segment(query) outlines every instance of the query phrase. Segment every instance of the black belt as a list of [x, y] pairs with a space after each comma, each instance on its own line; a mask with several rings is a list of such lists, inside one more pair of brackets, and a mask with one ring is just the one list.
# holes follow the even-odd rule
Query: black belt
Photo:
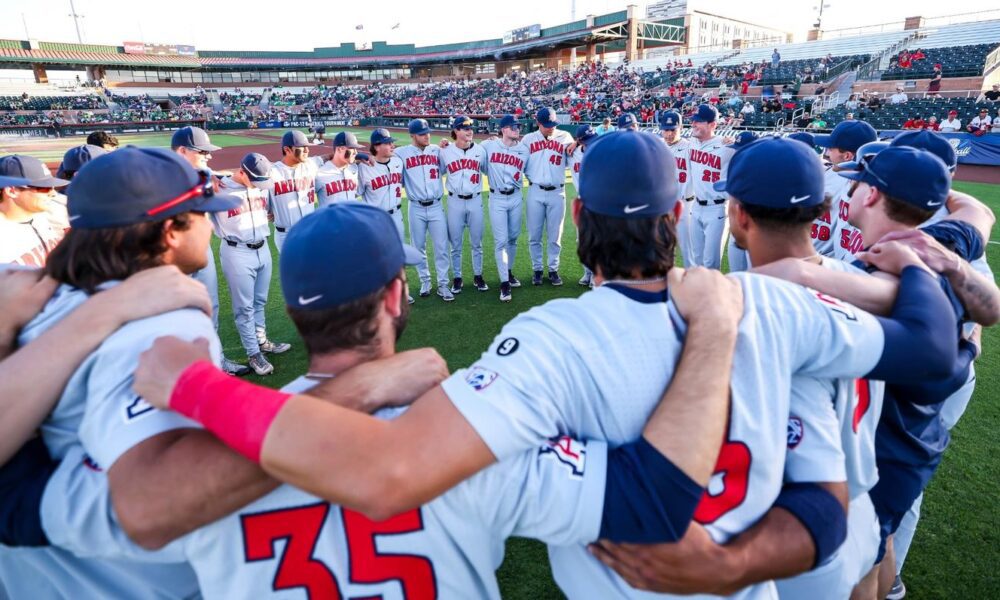
[[429, 207], [431, 206], [441, 198], [437, 199], [425, 201], [419, 200], [415, 201], [422, 207]]
[[401, 210], [401, 205], [402, 204], [398, 205], [393, 209], [389, 209], [388, 211], [388, 214], [393, 214], [397, 211]]
[[283, 227], [275, 226], [275, 230], [283, 233], [287, 231], [287, 228]]
[[236, 247], [240, 245], [246, 246], [248, 248], [254, 250], [260, 249], [265, 243], [264, 239], [258, 242], [238, 242], [229, 240], [225, 240], [226, 244], [232, 247]]
[[711, 204], [714, 205], [718, 205], [722, 204], [726, 201], [725, 197], [712, 200], [705, 200], [697, 199], [697, 203], [702, 206], [707, 206]]
[[473, 194], [464, 195], [460, 194], [455, 194], [455, 196], [463, 200], [470, 200], [473, 198]]
[[684, 198], [685, 201], [689, 202], [694, 200], [695, 199], [694, 196], [692, 196]]
[[510, 195], [516, 192], [518, 188], [512, 188], [508, 190], [499, 190], [491, 189], [492, 194], [493, 193], [498, 193], [504, 195]]
[[560, 186], [546, 186], [538, 184], [532, 184], [544, 191], [553, 191], [564, 186], [564, 184], [558, 185]]

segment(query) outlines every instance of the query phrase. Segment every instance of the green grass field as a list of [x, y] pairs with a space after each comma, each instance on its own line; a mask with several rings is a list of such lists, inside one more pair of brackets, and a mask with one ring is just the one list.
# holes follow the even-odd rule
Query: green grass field
[[[1000, 460], [993, 453], [1000, 408], [996, 400], [1000, 394], [998, 346], [1000, 336], [996, 327], [983, 335], [984, 354], [977, 363], [978, 385], [971, 406], [954, 431], [953, 442], [925, 498], [922, 520], [904, 572], [910, 599], [997, 597], [1000, 579], [995, 568], [1000, 550], [1000, 512], [997, 507], [997, 483], [1000, 479]], [[575, 284], [583, 272], [576, 257], [575, 231], [569, 220], [562, 239], [563, 288], [526, 286], [515, 290], [512, 304], [498, 302], [498, 278], [492, 252], [492, 234], [487, 226], [484, 241], [484, 275], [491, 289], [483, 294], [468, 285], [452, 304], [446, 304], [437, 297], [419, 298], [416, 272], [411, 269], [408, 276], [416, 300], [406, 331], [399, 344], [400, 350], [431, 345], [443, 355], [452, 370], [471, 364], [514, 315], [556, 297], [576, 296], [585, 290]], [[549, 574], [544, 546], [530, 540], [514, 539], [508, 543], [506, 559], [499, 573], [504, 598], [516, 599], [561, 598]], [[305, 354], [292, 326], [283, 311], [276, 268], [272, 284], [267, 326], [272, 339], [293, 342], [293, 351], [273, 358], [276, 373], [256, 381], [277, 388], [306, 371]], [[243, 357], [231, 316], [228, 296], [222, 285], [221, 335], [228, 357]], [[1000, 214], [1000, 186], [958, 183], [955, 187], [979, 197]], [[531, 274], [526, 235], [522, 232], [514, 272], [526, 283]], [[467, 281], [471, 281], [471, 257], [467, 246], [462, 267]], [[991, 243], [988, 248], [991, 265], [1000, 260], [1000, 246]], [[568, 184], [568, 203], [576, 193]], [[996, 240], [1000, 229], [993, 231]]]

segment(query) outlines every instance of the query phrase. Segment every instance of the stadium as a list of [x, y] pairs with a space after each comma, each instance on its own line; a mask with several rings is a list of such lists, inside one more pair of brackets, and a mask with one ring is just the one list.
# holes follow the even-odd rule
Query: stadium
[[[244, 157], [256, 152], [277, 166], [289, 150], [290, 131], [303, 133], [312, 157], [334, 157], [337, 134], [350, 133], [374, 159], [381, 129], [389, 131], [399, 148], [409, 144], [415, 120], [425, 120], [432, 146], [458, 143], [456, 115], [469, 117], [476, 146], [503, 139], [512, 114], [522, 136], [540, 130], [542, 111], [573, 139], [583, 126], [607, 130], [634, 122], [643, 135], [660, 136], [669, 112], [681, 118], [680, 139], [695, 142], [695, 124], [706, 105], [713, 109], [716, 136], [730, 144], [748, 134], [741, 143], [805, 133], [827, 137], [853, 122], [866, 122], [885, 143], [914, 131], [931, 131], [950, 146], [957, 161], [951, 189], [973, 197], [994, 212], [1000, 211], [1000, 15], [997, 11], [914, 18], [828, 31], [822, 27], [822, 13], [803, 38], [765, 24], [765, 14], [754, 23], [713, 13], [707, 6], [669, 0], [550, 24], [529, 24], [482, 39], [432, 45], [363, 40], [301, 50], [209, 50], [189, 45], [124, 41], [116, 45], [0, 38], [0, 154], [36, 157], [56, 174], [69, 152], [103, 131], [119, 147], [177, 149], [177, 133], [199, 127], [211, 137], [210, 170], [219, 178], [246, 171]], [[921, 517], [901, 574], [906, 598], [995, 597], [1000, 586], [995, 570], [1000, 544], [1000, 518], [995, 499], [1000, 466], [989, 445], [1000, 417], [996, 328], [984, 327], [973, 382], [979, 383], [960, 422], [950, 424], [950, 443], [917, 511]], [[496, 296], [512, 281], [497, 278], [495, 228], [480, 216], [480, 242], [459, 228], [461, 281], [450, 302], [421, 289], [421, 272], [408, 265], [409, 324], [396, 349], [434, 348], [453, 372], [476, 363], [508, 323], [532, 308], [590, 293], [590, 274], [578, 257], [579, 232], [572, 219], [578, 179], [564, 169], [557, 187], [564, 190], [566, 227], [559, 226], [562, 261], [552, 282], [549, 264], [541, 272], [529, 252], [529, 183], [525, 180], [520, 245], [509, 271], [524, 283], [501, 303]], [[266, 306], [267, 342], [288, 342], [291, 349], [268, 356], [273, 373], [244, 375], [240, 379], [278, 390], [312, 368], [307, 348], [283, 301], [275, 225], [269, 224], [272, 241], [263, 243], [274, 264]], [[553, 577], [545, 544], [515, 536], [509, 540], [497, 577], [502, 598], [565, 598]], [[218, 334], [223, 355], [244, 364], [244, 344], [234, 316], [235, 302], [223, 275], [222, 240], [217, 229], [211, 243], [218, 273]], [[413, 189], [404, 185], [398, 207], [404, 243], [412, 242]], [[383, 588], [352, 588], [356, 596], [408, 597], [404, 578]], [[0, 568], [0, 597], [20, 598], [6, 568]], [[276, 582], [272, 597], [319, 597], [313, 588], [283, 592]], [[983, 240], [986, 263], [1000, 259], [994, 226], [992, 240]], [[721, 271], [732, 272], [733, 241], [719, 256]], [[497, 188], [486, 182], [476, 194], [492, 203]], [[481, 258], [472, 258], [475, 245], [482, 245]]]

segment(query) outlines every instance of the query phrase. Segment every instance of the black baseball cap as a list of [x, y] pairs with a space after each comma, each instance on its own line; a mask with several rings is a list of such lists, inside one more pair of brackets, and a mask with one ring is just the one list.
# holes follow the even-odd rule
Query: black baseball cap
[[174, 148], [184, 147], [200, 151], [210, 152], [220, 150], [221, 148], [210, 143], [210, 139], [207, 133], [201, 128], [190, 126], [186, 126], [176, 131], [173, 135], [171, 141], [171, 147]]
[[47, 166], [37, 158], [26, 155], [11, 155], [0, 158], [0, 175], [15, 178], [28, 180], [24, 187], [37, 187], [41, 188], [60, 187], [70, 184], [68, 180], [53, 177]]

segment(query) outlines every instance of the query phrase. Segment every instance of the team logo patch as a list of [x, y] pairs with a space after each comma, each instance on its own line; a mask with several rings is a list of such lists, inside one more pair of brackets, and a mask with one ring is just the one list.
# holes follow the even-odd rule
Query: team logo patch
[[129, 422], [151, 413], [156, 409], [153, 406], [140, 397], [136, 397], [132, 402], [125, 406], [124, 422]]
[[95, 472], [102, 472], [103, 470], [89, 455], [85, 455], [82, 461], [83, 466], [88, 469]]
[[548, 444], [540, 449], [540, 455], [550, 457], [566, 467], [573, 478], [582, 478], [584, 474], [586, 449], [585, 443], [574, 440], [566, 435], [548, 440]]
[[804, 436], [804, 425], [801, 419], [795, 416], [790, 416], [788, 421], [787, 436], [787, 447], [791, 450], [795, 449], [801, 442]]
[[478, 366], [474, 366], [467, 371], [466, 381], [474, 390], [481, 391], [485, 389], [495, 381], [500, 376], [497, 372]]
[[949, 144], [952, 146], [956, 153], [957, 157], [965, 157], [969, 155], [972, 149], [972, 144], [967, 141], [961, 140], [958, 138], [949, 138]]
[[854, 307], [836, 298], [829, 296], [811, 288], [807, 288], [821, 304], [834, 311], [842, 315], [850, 321], [857, 321], [857, 316]]
[[496, 351], [499, 356], [508, 356], [516, 352], [519, 346], [519, 342], [516, 338], [510, 337], [502, 341], [498, 346]]

